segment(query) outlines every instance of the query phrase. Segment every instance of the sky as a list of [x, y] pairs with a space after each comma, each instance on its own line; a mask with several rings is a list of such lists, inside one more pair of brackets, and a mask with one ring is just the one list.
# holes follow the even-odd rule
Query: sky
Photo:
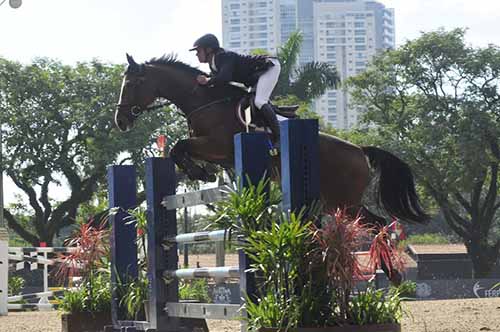
[[[222, 33], [221, 20], [221, 0], [23, 0], [21, 8], [15, 9], [10, 7], [7, 0], [0, 8], [0, 57], [29, 64], [35, 57], [46, 57], [57, 59], [66, 64], [73, 64], [80, 61], [89, 61], [95, 58], [109, 63], [126, 63], [125, 53], [130, 53], [139, 63], [167, 53], [177, 53], [180, 59], [193, 65], [198, 65], [196, 57], [188, 51], [196, 38], [209, 32], [221, 37]], [[500, 45], [500, 35], [496, 28], [500, 19], [500, 0], [378, 0], [388, 7], [395, 9], [396, 35], [396, 42], [399, 46], [407, 40], [418, 37], [422, 31], [431, 31], [442, 27], [449, 29], [464, 27], [469, 28], [466, 38], [467, 42], [476, 47], [482, 47], [491, 44]], [[10, 203], [14, 201], [15, 186], [5, 179], [5, 203]], [[66, 193], [64, 187], [59, 187], [57, 196], [63, 197]]]

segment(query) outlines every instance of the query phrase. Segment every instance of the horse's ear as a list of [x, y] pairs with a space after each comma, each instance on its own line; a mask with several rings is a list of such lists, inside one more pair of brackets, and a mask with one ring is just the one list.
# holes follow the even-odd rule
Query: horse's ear
[[126, 54], [127, 60], [130, 66], [131, 65], [137, 65], [137, 64], [133, 58], [132, 56], [127, 53]]
[[126, 52], [127, 59], [129, 66], [129, 72], [136, 72], [136, 73], [141, 71], [140, 65], [136, 63], [132, 56], [127, 53]]

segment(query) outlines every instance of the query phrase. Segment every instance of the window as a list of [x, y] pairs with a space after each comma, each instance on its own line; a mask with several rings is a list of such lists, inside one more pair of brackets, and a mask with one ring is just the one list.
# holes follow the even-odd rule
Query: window
[[250, 35], [249, 33], [249, 38], [254, 39], [258, 39], [267, 38], [267, 33], [251, 33]]
[[355, 39], [355, 43], [365, 43], [365, 38], [363, 37], [356, 37]]
[[355, 50], [358, 51], [364, 51], [366, 50], [366, 46], [364, 45], [355, 45]]
[[363, 22], [355, 22], [354, 27], [357, 28], [363, 28], [365, 27], [365, 23]]
[[241, 30], [239, 26], [233, 26], [232, 28], [231, 26], [230, 32], [240, 32], [240, 30]]
[[231, 19], [230, 22], [230, 24], [240, 24], [240, 19]]
[[229, 47], [232, 48], [237, 48], [241, 47], [241, 42], [231, 42], [230, 44], [229, 42]]
[[231, 10], [235, 10], [240, 8], [240, 4], [236, 3], [232, 3], [231, 5], [230, 3], [230, 8]]
[[366, 30], [355, 30], [355, 35], [364, 35], [366, 34]]

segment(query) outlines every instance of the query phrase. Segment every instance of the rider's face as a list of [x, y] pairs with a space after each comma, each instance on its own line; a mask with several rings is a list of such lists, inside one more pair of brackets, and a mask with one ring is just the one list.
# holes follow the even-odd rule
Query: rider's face
[[200, 63], [208, 63], [208, 58], [207, 53], [205, 48], [198, 47], [196, 50], [196, 56], [197, 56]]

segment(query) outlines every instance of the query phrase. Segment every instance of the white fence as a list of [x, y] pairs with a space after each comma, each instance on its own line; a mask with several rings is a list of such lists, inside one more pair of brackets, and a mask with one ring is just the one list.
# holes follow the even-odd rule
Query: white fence
[[[57, 295], [58, 292], [49, 291], [48, 284], [48, 266], [60, 263], [60, 260], [56, 258], [52, 259], [47, 258], [49, 253], [68, 253], [74, 251], [76, 248], [60, 247], [8, 247], [8, 235], [0, 228], [0, 315], [7, 315], [9, 309], [25, 309], [29, 308], [48, 309], [53, 309], [54, 305], [50, 304], [49, 297]], [[9, 265], [12, 270], [19, 270], [24, 269], [26, 264], [29, 264], [29, 270], [43, 269], [43, 291], [38, 293], [19, 295], [8, 297], [8, 285]], [[34, 298], [39, 298], [38, 303], [28, 304], [14, 304], [8, 302], [11, 302]]]

